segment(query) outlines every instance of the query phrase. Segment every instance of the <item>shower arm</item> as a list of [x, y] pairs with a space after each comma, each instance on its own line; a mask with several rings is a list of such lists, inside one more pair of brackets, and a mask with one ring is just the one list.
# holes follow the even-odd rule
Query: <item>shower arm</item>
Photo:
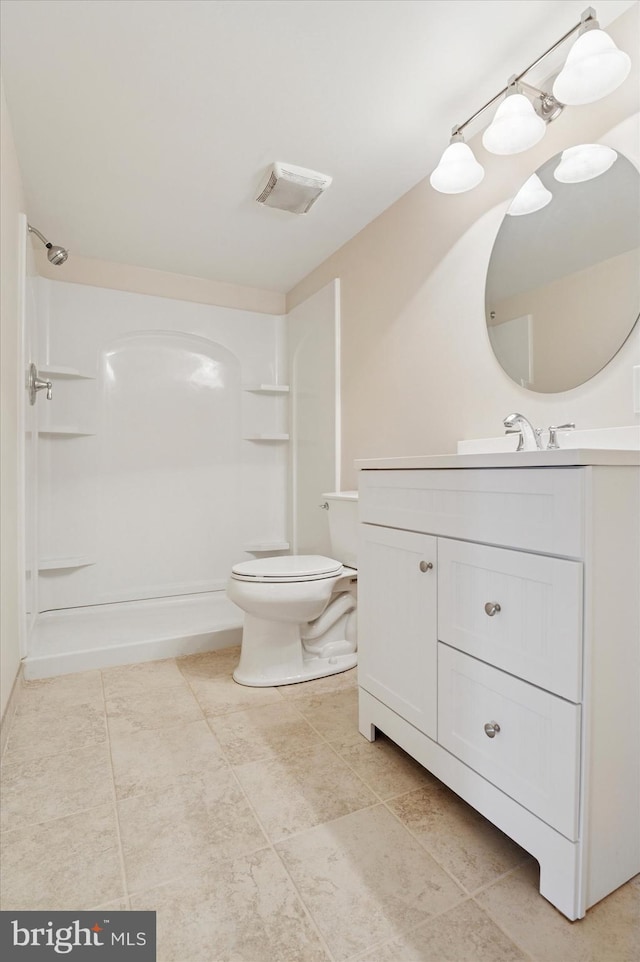
[[40, 231], [28, 224], [28, 231], [36, 234], [44, 244], [47, 248], [51, 248], [52, 244], [44, 237]]
[[28, 223], [28, 231], [35, 234], [41, 240], [48, 252], [47, 256], [50, 263], [57, 266], [65, 262], [69, 255], [68, 250], [52, 244], [41, 232]]

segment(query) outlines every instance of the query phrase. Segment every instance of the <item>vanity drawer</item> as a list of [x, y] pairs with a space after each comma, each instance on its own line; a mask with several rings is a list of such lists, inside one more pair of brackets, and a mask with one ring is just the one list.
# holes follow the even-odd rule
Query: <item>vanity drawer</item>
[[424, 470], [369, 470], [361, 472], [359, 495], [359, 517], [362, 522], [509, 547], [577, 558], [582, 558], [583, 540], [582, 520], [583, 510], [584, 469], [579, 467], [545, 469], [527, 468]]
[[572, 701], [581, 700], [582, 647], [582, 563], [442, 538], [438, 542], [438, 639], [447, 644]]
[[[580, 707], [537, 688], [440, 643], [438, 647], [438, 676], [439, 688], [438, 741], [446, 749], [501, 790], [572, 841], [578, 838]], [[499, 724], [499, 731], [492, 738], [486, 733], [485, 725]]]

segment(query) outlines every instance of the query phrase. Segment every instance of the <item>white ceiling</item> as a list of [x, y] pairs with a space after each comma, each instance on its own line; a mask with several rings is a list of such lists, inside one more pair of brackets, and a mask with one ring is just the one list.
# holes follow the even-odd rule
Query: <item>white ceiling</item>
[[[2, 71], [32, 223], [51, 239], [78, 254], [285, 292], [433, 169], [455, 123], [461, 123], [578, 21], [589, 0], [218, 0], [2, 0]], [[257, 205], [253, 199], [274, 159], [331, 174], [334, 183], [307, 216], [297, 216]], [[596, 0], [596, 10], [603, 28], [633, 4], [634, 0]]]

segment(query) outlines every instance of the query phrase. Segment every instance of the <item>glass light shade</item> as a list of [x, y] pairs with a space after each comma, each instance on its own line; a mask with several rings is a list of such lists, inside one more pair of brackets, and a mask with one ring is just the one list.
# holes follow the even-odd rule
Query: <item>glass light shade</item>
[[554, 178], [558, 181], [564, 183], [577, 183], [590, 180], [606, 172], [613, 164], [617, 158], [617, 152], [608, 146], [595, 144], [583, 144], [566, 149], [562, 152], [560, 162], [554, 173]]
[[482, 142], [486, 149], [492, 153], [500, 155], [509, 155], [519, 153], [532, 147], [543, 138], [546, 128], [545, 121], [537, 115], [530, 100], [523, 94], [516, 93], [507, 96], [498, 109], [491, 124], [484, 132]]
[[592, 29], [579, 36], [570, 50], [564, 67], [553, 84], [553, 95], [561, 102], [568, 105], [580, 105], [594, 102], [606, 96], [619, 87], [629, 74], [631, 67], [630, 57], [616, 47], [612, 39], [604, 32], [598, 29]]
[[519, 216], [529, 214], [541, 209], [547, 205], [552, 199], [553, 195], [543, 184], [538, 175], [534, 173], [524, 184], [512, 202], [506, 213], [513, 216]]
[[431, 174], [430, 179], [431, 186], [439, 192], [453, 194], [467, 191], [478, 185], [484, 177], [484, 169], [477, 161], [470, 147], [462, 141], [455, 141], [448, 146], [444, 152], [438, 165]]

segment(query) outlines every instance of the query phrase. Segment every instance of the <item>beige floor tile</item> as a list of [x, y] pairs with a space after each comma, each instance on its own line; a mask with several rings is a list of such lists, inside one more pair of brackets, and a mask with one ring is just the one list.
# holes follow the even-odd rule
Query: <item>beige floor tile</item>
[[525, 851], [440, 782], [434, 779], [429, 785], [389, 801], [387, 806], [417, 838], [442, 866], [449, 872], [470, 892], [490, 883], [506, 872], [531, 858]]
[[105, 695], [107, 699], [131, 695], [136, 695], [153, 690], [181, 686], [184, 680], [174, 658], [156, 661], [148, 662], [102, 669], [102, 675]]
[[302, 752], [247, 764], [236, 768], [236, 774], [270, 838], [275, 841], [373, 804], [378, 801], [358, 777], [338, 758], [328, 745], [320, 743]]
[[336, 960], [340, 962], [378, 942], [398, 937], [405, 931], [452, 907], [464, 897], [460, 889], [384, 807], [380, 806], [352, 814], [279, 843], [276, 848]]
[[114, 807], [110, 804], [42, 824], [4, 833], [1, 837], [2, 853], [2, 909], [45, 910], [83, 910], [122, 898], [125, 894], [122, 883]]
[[277, 689], [273, 688], [264, 688], [243, 686], [235, 682], [230, 674], [221, 674], [205, 678], [198, 676], [185, 675], [198, 702], [206, 715], [215, 715], [226, 714], [233, 711], [239, 711], [270, 704], [280, 704], [283, 700]]
[[108, 912], [106, 911], [130, 911], [130, 903], [128, 898], [123, 898], [112, 902], [101, 904], [97, 906], [92, 906], [91, 910]]
[[283, 697], [295, 699], [325, 694], [331, 692], [357, 688], [357, 667], [349, 670], [324, 677], [296, 684], [282, 686], [277, 689]]
[[19, 696], [19, 706], [22, 714], [34, 709], [39, 712], [43, 710], [68, 707], [76, 707], [83, 704], [93, 704], [99, 707], [103, 705], [103, 694], [101, 674], [99, 669], [85, 672], [23, 682]]
[[67, 753], [34, 759], [17, 752], [5, 757], [1, 772], [1, 783], [0, 824], [3, 831], [29, 826], [68, 815], [111, 802], [113, 795], [111, 767], [107, 746], [106, 742]]
[[374, 742], [370, 742], [358, 732], [346, 738], [332, 742], [332, 746], [339, 754], [358, 774], [380, 798], [387, 799], [424, 786], [434, 781], [434, 777], [397, 745], [380, 733]]
[[184, 682], [179, 686], [122, 697], [107, 699], [106, 708], [110, 736], [123, 736], [141, 731], [174, 727], [188, 722], [202, 719], [202, 712], [187, 684]]
[[174, 728], [143, 731], [132, 734], [115, 734], [111, 736], [111, 750], [117, 797], [123, 798], [148, 792], [159, 792], [171, 786], [181, 775], [213, 772], [227, 765], [217, 740], [204, 720], [180, 724]]
[[34, 706], [25, 711], [19, 706], [14, 717], [9, 734], [5, 758], [15, 752], [30, 757], [41, 757], [69, 752], [83, 747], [96, 746], [106, 741], [107, 734], [104, 707], [93, 704], [81, 703], [76, 705], [70, 704], [54, 706], [48, 704], [39, 709]]
[[204, 652], [182, 657], [177, 659], [177, 664], [182, 674], [190, 680], [193, 678], [206, 680], [220, 675], [230, 677], [240, 658], [240, 646], [212, 651]]
[[340, 739], [358, 733], [358, 688], [349, 688], [344, 690], [325, 693], [321, 695], [295, 699], [295, 706], [318, 732], [329, 741]]
[[319, 737], [294, 708], [282, 699], [279, 704], [267, 706], [221, 716], [210, 716], [208, 722], [219, 741], [226, 756], [233, 766], [257, 760], [307, 749], [320, 741]]
[[528, 962], [528, 958], [473, 901], [469, 900], [433, 920], [422, 925], [410, 933], [379, 948], [367, 951], [352, 962]]
[[539, 872], [536, 864], [523, 867], [476, 896], [476, 900], [501, 927], [537, 962], [636, 962], [640, 955], [640, 887], [630, 882], [590, 909], [583, 920], [570, 922], [538, 893]]
[[305, 913], [298, 897], [280, 862], [271, 850], [262, 850], [251, 855], [218, 862], [205, 875], [183, 878], [177, 882], [131, 897], [132, 910], [156, 910], [158, 929], [158, 962], [327, 962], [327, 956], [313, 927]]
[[123, 799], [118, 802], [121, 836], [127, 874], [129, 892], [139, 891], [183, 875], [205, 870], [211, 860], [249, 852], [265, 846], [266, 840], [230, 769], [220, 769], [212, 774], [184, 775], [163, 791]]

